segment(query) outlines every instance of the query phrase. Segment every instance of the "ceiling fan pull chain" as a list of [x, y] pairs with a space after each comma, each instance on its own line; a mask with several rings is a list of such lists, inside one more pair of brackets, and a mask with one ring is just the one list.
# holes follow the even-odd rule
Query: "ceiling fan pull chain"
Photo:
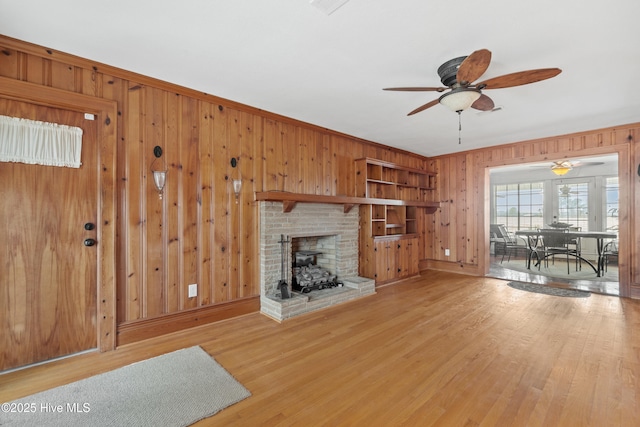
[[458, 111], [459, 119], [459, 144], [461, 144], [461, 111]]

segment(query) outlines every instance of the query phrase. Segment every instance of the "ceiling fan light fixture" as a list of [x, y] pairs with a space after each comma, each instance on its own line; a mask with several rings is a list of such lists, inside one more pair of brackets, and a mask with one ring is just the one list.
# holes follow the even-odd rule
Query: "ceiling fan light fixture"
[[551, 170], [555, 175], [562, 176], [567, 174], [573, 168], [569, 165], [565, 164], [554, 164], [551, 168]]
[[474, 89], [464, 88], [457, 88], [439, 98], [439, 103], [445, 106], [456, 113], [467, 109], [471, 107], [475, 101], [479, 99], [481, 95], [480, 91]]

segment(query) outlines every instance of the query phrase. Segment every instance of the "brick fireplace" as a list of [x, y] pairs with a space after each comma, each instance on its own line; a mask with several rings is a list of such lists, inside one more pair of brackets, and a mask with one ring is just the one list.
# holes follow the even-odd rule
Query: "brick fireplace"
[[[375, 280], [358, 276], [358, 247], [359, 209], [355, 207], [345, 214], [342, 205], [319, 203], [299, 203], [288, 213], [283, 212], [282, 202], [267, 202], [261, 201], [259, 206], [260, 212], [260, 246], [261, 312], [279, 321], [298, 315], [375, 293]], [[293, 292], [290, 299], [282, 299], [277, 285], [281, 278], [281, 235], [288, 241], [285, 245], [286, 262], [285, 279], [291, 292], [292, 276], [291, 268], [295, 250], [309, 250], [321, 252], [318, 256], [318, 264], [330, 270], [344, 286], [304, 293]]]

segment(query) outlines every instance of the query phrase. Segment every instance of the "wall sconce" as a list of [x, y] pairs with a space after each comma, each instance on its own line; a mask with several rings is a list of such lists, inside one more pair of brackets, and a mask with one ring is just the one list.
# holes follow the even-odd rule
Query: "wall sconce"
[[162, 164], [162, 169], [159, 169], [155, 164], [162, 155], [163, 151], [160, 146], [156, 146], [153, 151], [155, 158], [151, 165], [151, 171], [153, 175], [154, 183], [159, 193], [159, 198], [162, 199], [163, 191], [166, 182], [167, 170]]
[[236, 204], [238, 204], [239, 195], [241, 190], [242, 185], [242, 181], [238, 179], [234, 180], [233, 181], [233, 187], [236, 199]]
[[[238, 179], [233, 179], [232, 183], [233, 185], [233, 190], [235, 194], [236, 202], [234, 203], [238, 204], [239, 202], [239, 197], [242, 186], [242, 182], [241, 178], [236, 178]], [[237, 166], [238, 159], [234, 157], [234, 158], [231, 159], [230, 163], [233, 168], [236, 168]]]

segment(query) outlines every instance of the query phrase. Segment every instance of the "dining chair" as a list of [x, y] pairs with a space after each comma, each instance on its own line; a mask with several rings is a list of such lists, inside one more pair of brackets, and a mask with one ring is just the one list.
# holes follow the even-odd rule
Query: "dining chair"
[[604, 267], [604, 271], [607, 272], [609, 263], [611, 258], [615, 258], [616, 262], [618, 261], [618, 240], [612, 240], [605, 245], [603, 251]]
[[490, 230], [493, 238], [496, 243], [496, 254], [498, 247], [502, 248], [502, 253], [501, 264], [504, 260], [506, 255], [509, 263], [512, 253], [517, 254], [517, 249], [527, 249], [527, 247], [519, 244], [518, 238], [512, 235], [508, 230], [504, 224], [490, 224]]
[[[554, 265], [556, 255], [564, 255], [567, 263], [567, 274], [570, 274], [570, 256], [574, 256], [576, 259], [576, 271], [578, 268], [579, 248], [579, 243], [568, 235], [568, 228], [552, 228], [548, 229], [538, 229], [541, 235], [542, 251], [542, 258], [545, 262], [545, 266], [548, 267], [549, 257]], [[541, 262], [540, 261], [538, 265], [539, 270], [541, 266]]]

